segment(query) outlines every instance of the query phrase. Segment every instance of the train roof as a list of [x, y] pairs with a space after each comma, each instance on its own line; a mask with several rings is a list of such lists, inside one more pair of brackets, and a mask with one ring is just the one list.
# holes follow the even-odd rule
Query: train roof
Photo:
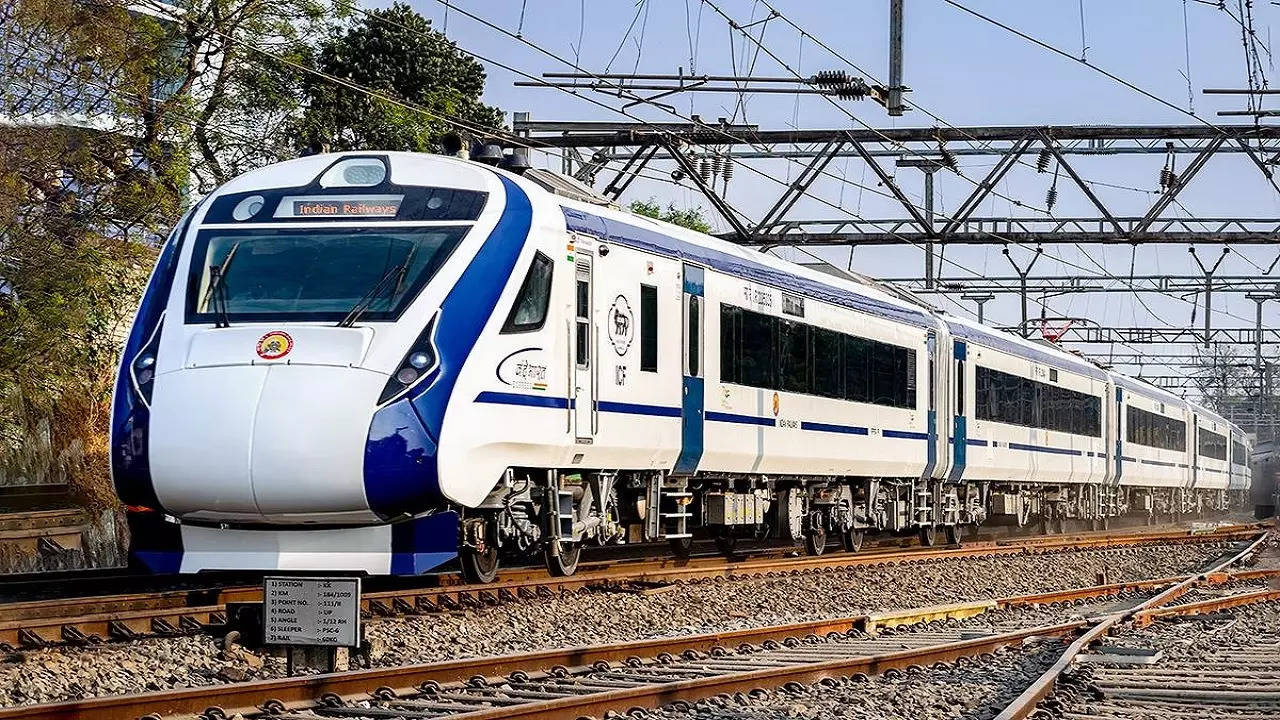
[[1173, 394], [1166, 390], [1151, 384], [1141, 379], [1135, 378], [1113, 371], [1109, 371], [1116, 384], [1126, 390], [1159, 402], [1164, 402], [1185, 409], [1192, 405], [1189, 401]]
[[346, 156], [383, 156], [391, 160], [391, 175], [400, 183], [432, 183], [442, 162], [453, 167], [469, 186], [484, 184], [478, 179], [490, 171], [509, 177], [537, 201], [554, 203], [564, 215], [568, 228], [613, 242], [679, 258], [817, 300], [920, 327], [937, 328], [944, 324], [953, 336], [1100, 380], [1112, 379], [1119, 386], [1146, 397], [1192, 409], [1238, 431], [1237, 427], [1205, 408], [1141, 380], [1101, 368], [1086, 358], [945, 312], [905, 291], [887, 288], [852, 274], [846, 277], [826, 273], [702, 233], [611, 207], [603, 206], [548, 191], [544, 184], [502, 170], [453, 157], [416, 153], [379, 151], [333, 153], [309, 156], [253, 170], [235, 178], [211, 193], [221, 195], [263, 186], [266, 173], [275, 173], [275, 181], [267, 184], [280, 186], [281, 171], [287, 184], [307, 184], [339, 158]]
[[587, 234], [615, 243], [681, 259], [811, 298], [919, 327], [936, 328], [940, 323], [930, 306], [922, 302], [911, 302], [883, 288], [806, 268], [776, 257], [698, 232], [624, 211], [592, 205], [566, 198], [556, 197], [570, 230]]
[[975, 321], [940, 311], [954, 336], [1001, 351], [1029, 358], [1041, 363], [1098, 380], [1106, 381], [1110, 377], [1109, 373], [1088, 360], [1055, 346], [1051, 346], [980, 324]]

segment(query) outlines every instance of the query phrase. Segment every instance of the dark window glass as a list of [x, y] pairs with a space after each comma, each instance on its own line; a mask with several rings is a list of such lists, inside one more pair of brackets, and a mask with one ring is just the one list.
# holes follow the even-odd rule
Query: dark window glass
[[1126, 441], [1143, 446], [1172, 450], [1186, 450], [1186, 425], [1184, 421], [1141, 409], [1131, 405], [1126, 407]]
[[769, 389], [776, 389], [774, 350], [776, 346], [777, 318], [749, 311], [743, 310], [741, 320], [740, 349], [741, 347], [739, 382], [744, 385]]
[[655, 286], [641, 285], [640, 302], [640, 338], [641, 342], [640, 367], [642, 371], [657, 372], [658, 345], [658, 315], [657, 290]]
[[853, 336], [722, 304], [720, 310], [721, 382], [899, 407], [915, 407], [917, 401], [916, 350]]
[[583, 319], [589, 319], [590, 315], [590, 289], [588, 281], [580, 279], [576, 283], [576, 317]]
[[1232, 441], [1232, 453], [1233, 463], [1243, 465], [1249, 464], [1249, 454], [1245, 444], [1238, 441]]
[[720, 334], [721, 340], [720, 349], [721, 365], [720, 378], [723, 383], [741, 383], [740, 359], [741, 355], [741, 343], [740, 339], [742, 310], [733, 306], [721, 304], [720, 323]]
[[856, 402], [871, 402], [870, 341], [862, 338], [845, 335], [844, 340], [845, 362], [844, 368], [845, 382], [845, 399]]
[[975, 370], [975, 415], [978, 419], [1081, 435], [1101, 437], [1101, 397], [979, 366]]
[[576, 325], [576, 364], [585, 368], [589, 363], [590, 354], [589, 353], [589, 324], [579, 321]]
[[[368, 302], [363, 321], [394, 321], [446, 261], [469, 227], [399, 228], [335, 228], [309, 227], [300, 229], [207, 230], [200, 233], [193, 249], [188, 281], [187, 323], [214, 322], [221, 315], [214, 306], [224, 302], [227, 322], [314, 321], [341, 321], [357, 305]], [[227, 268], [216, 294], [208, 291], [219, 267]]]
[[810, 393], [809, 374], [809, 347], [808, 326], [790, 321], [779, 321], [779, 369], [780, 389], [787, 392]]
[[546, 320], [552, 284], [553, 264], [549, 257], [537, 251], [524, 279], [516, 299], [502, 329], [501, 333], [516, 333], [534, 331], [542, 328]]
[[1215, 432], [1203, 429], [1199, 429], [1198, 434], [1199, 455], [1211, 458], [1225, 461], [1227, 458], [1227, 440], [1225, 436]]
[[689, 296], [689, 326], [688, 349], [688, 369], [690, 376], [697, 377], [700, 373], [700, 339], [701, 299], [697, 296]]
[[841, 334], [830, 330], [814, 327], [812, 331], [812, 354], [814, 366], [814, 393], [823, 397], [843, 398], [842, 385], [842, 345]]

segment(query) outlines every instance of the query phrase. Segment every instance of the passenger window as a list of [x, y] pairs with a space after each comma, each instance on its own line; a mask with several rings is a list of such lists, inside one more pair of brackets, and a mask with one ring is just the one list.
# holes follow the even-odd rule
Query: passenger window
[[641, 350], [640, 361], [640, 371], [657, 372], [658, 316], [657, 287], [641, 284], [640, 319]]
[[842, 398], [841, 335], [836, 332], [816, 327], [811, 329], [812, 335], [812, 353], [814, 368], [814, 392], [818, 395], [831, 398]]
[[779, 321], [779, 351], [781, 390], [788, 392], [810, 393], [808, 378], [808, 353], [809, 349], [808, 326], [788, 321]]
[[501, 332], [505, 334], [535, 331], [542, 328], [546, 320], [552, 284], [553, 264], [549, 257], [540, 252], [537, 252], [523, 282], [514, 304], [505, 322]]

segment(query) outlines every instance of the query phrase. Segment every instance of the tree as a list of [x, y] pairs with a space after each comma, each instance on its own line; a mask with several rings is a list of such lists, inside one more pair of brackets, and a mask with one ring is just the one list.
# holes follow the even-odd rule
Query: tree
[[111, 384], [119, 339], [153, 259], [153, 242], [181, 206], [187, 166], [181, 154], [173, 152], [169, 105], [151, 96], [167, 60], [157, 60], [156, 45], [169, 31], [150, 17], [133, 15], [125, 7], [54, 0], [33, 0], [0, 8], [0, 22], [9, 32], [5, 48], [6, 86], [0, 113], [33, 121], [0, 129], [0, 275], [9, 289], [0, 310], [0, 476], [69, 482], [94, 504], [110, 503], [106, 438]]
[[305, 76], [306, 108], [298, 124], [300, 138], [309, 144], [326, 146], [332, 150], [368, 149], [434, 152], [442, 135], [454, 128], [441, 117], [450, 115], [482, 130], [502, 127], [502, 111], [480, 103], [486, 75], [481, 65], [431, 26], [431, 22], [400, 1], [389, 8], [369, 11], [343, 33], [321, 44], [315, 54], [315, 68], [327, 75], [340, 78], [385, 95], [389, 100], [336, 84], [317, 75]]
[[660, 220], [703, 233], [710, 233], [712, 229], [705, 217], [701, 208], [678, 209], [672, 202], [664, 211], [654, 199], [650, 197], [648, 201], [635, 200], [630, 204], [629, 208], [632, 213]]

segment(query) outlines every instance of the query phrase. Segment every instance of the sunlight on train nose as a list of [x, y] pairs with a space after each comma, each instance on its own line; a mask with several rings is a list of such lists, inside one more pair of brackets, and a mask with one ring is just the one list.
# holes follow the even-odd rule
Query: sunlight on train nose
[[291, 324], [285, 329], [276, 329], [266, 325], [236, 326], [198, 331], [192, 337], [185, 364], [189, 368], [258, 364], [292, 364], [348, 367], [361, 364], [373, 335], [373, 330], [367, 327], [343, 328], [328, 326], [304, 326]]
[[253, 432], [252, 479], [256, 502], [261, 512], [280, 516], [275, 521], [296, 522], [336, 518], [312, 518], [306, 516], [351, 515], [350, 519], [373, 520], [364, 495], [363, 458], [373, 403], [386, 378], [383, 374], [352, 368], [277, 366], [270, 368], [257, 408]]

